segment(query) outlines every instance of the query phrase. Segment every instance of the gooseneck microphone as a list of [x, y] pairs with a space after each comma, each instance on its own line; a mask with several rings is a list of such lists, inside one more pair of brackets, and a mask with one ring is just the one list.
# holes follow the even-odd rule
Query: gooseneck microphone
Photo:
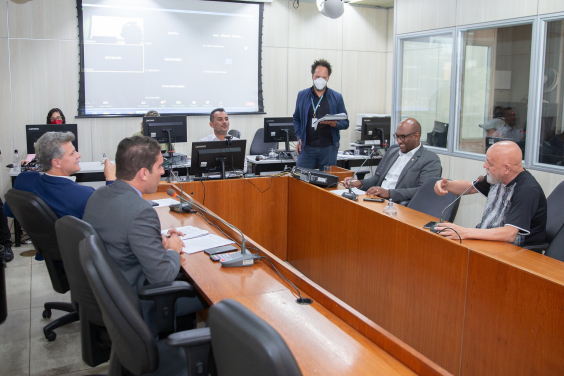
[[[473, 181], [471, 185], [467, 189], [448, 205], [444, 208], [441, 214], [440, 220], [441, 221], [437, 223], [443, 223], [443, 215], [446, 209], [447, 209], [451, 206], [464, 195], [472, 188], [473, 188], [475, 184], [484, 180], [484, 176], [480, 175], [475, 181]], [[432, 222], [432, 224], [430, 228], [430, 231], [437, 233], [440, 231], [436, 229], [437, 222]]]
[[358, 195], [352, 191], [352, 181], [355, 177], [356, 176], [358, 171], [362, 168], [367, 161], [371, 159], [373, 155], [376, 151], [376, 147], [372, 146], [371, 152], [359, 168], [353, 175], [350, 181], [349, 182], [349, 188], [348, 186], [349, 191], [342, 194], [342, 197], [355, 201], [358, 199]]
[[[175, 180], [180, 187], [180, 203], [178, 204], [171, 205], [170, 204], [169, 209], [175, 212], [180, 212], [178, 213], [186, 212], [190, 212], [191, 210], [190, 206], [187, 204], [187, 200], [182, 197], [183, 195], [182, 187], [181, 183], [174, 178], [173, 177], [171, 173], [171, 178], [170, 180], [173, 184]], [[168, 189], [167, 192], [168, 195], [173, 197], [177, 197], [176, 193], [172, 189]]]
[[[225, 267], [253, 266], [255, 260], [260, 258], [246, 249], [244, 235], [241, 230], [217, 216], [195, 202], [190, 197], [191, 203], [181, 197], [178, 198], [185, 201], [185, 206], [191, 210], [195, 208], [215, 218], [227, 226], [239, 232], [241, 236], [241, 251], [231, 254], [230, 260], [220, 261], [221, 265]], [[168, 196], [178, 197], [177, 193], [170, 187], [167, 191]]]

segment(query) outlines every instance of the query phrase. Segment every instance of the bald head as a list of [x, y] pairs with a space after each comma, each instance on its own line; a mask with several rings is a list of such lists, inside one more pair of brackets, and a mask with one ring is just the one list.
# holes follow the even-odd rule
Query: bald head
[[400, 129], [400, 128], [408, 133], [417, 132], [421, 135], [421, 126], [419, 122], [416, 119], [412, 118], [408, 118], [399, 123], [398, 130]]
[[421, 131], [421, 127], [420, 123], [416, 120], [412, 118], [407, 118], [401, 122], [396, 130], [396, 140], [400, 148], [403, 153], [407, 153], [415, 148], [419, 147], [420, 141]]
[[513, 180], [519, 173], [523, 171], [522, 161], [523, 155], [521, 149], [515, 142], [509, 141], [504, 141], [493, 144], [488, 150], [486, 154], [486, 162], [484, 166], [495, 181], [498, 181], [507, 184]]

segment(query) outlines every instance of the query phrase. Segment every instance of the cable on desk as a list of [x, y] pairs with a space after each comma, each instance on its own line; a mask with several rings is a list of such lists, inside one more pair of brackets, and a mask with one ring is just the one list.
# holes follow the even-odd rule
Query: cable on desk
[[204, 183], [201, 179], [200, 181], [202, 184], [204, 188], [204, 193], [203, 198], [202, 205], [205, 205], [205, 202], [206, 188]]
[[440, 230], [437, 232], [435, 233], [439, 234], [447, 229], [449, 229], [456, 233], [457, 234], [459, 238], [459, 242], [461, 243], [461, 237], [457, 231], [452, 228], [448, 227], [443, 228], [445, 229]]
[[251, 184], [261, 193], [263, 193], [270, 189], [272, 185], [272, 181], [273, 177], [277, 176], [278, 175], [274, 175], [270, 177], [270, 183], [269, 187], [264, 190], [259, 189], [255, 184], [251, 182], [251, 179], [244, 179], [247, 181]]
[[264, 256], [258, 256], [259, 259], [265, 259], [269, 262], [271, 266], [278, 275], [294, 287], [294, 288], [299, 296], [299, 299], [296, 301], [300, 304], [311, 304], [313, 301], [310, 299], [306, 298], [304, 299], [301, 294], [298, 288], [289, 280], [281, 274], [268, 257]]
[[[202, 211], [198, 210], [196, 210], [196, 214], [200, 214], [209, 225], [214, 227], [220, 231], [225, 237], [234, 242], [237, 246], [241, 247], [241, 244], [231, 237], [226, 234], [220, 227], [215, 224], [210, 222]], [[258, 256], [260, 252], [259, 250], [253, 247], [248, 247], [247, 245], [246, 249], [251, 249], [256, 251]]]

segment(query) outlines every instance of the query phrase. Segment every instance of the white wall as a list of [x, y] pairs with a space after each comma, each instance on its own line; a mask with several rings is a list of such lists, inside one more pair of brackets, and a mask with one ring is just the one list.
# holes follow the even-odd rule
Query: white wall
[[[13, 150], [25, 151], [25, 124], [44, 123], [48, 109], [59, 106], [65, 114], [68, 123], [77, 122], [79, 129], [79, 151], [83, 161], [99, 160], [104, 152], [109, 158], [113, 158], [119, 141], [139, 130], [140, 118], [97, 119], [72, 119], [77, 112], [78, 95], [79, 55], [76, 0], [0, 0], [0, 112], [3, 118], [0, 122], [0, 197], [11, 185], [5, 165], [12, 162]], [[291, 116], [294, 109], [297, 92], [311, 85], [310, 65], [317, 58], [327, 58], [335, 69], [329, 81], [329, 87], [342, 93], [353, 127], [341, 133], [342, 148], [358, 137], [352, 133], [356, 113], [368, 112], [391, 113], [391, 65], [393, 10], [347, 6], [343, 17], [333, 20], [320, 15], [314, 3], [301, 2], [298, 9], [293, 9], [291, 1], [275, 0], [265, 5], [262, 55], [264, 100], [266, 116]], [[190, 155], [192, 143], [212, 132], [206, 116], [189, 116], [188, 121], [189, 142], [175, 146], [178, 152]], [[263, 126], [263, 115], [239, 115], [231, 117], [231, 128], [240, 130], [250, 144], [256, 130]]]
[[[443, 28], [529, 16], [559, 12], [564, 12], [564, 1], [560, 0], [396, 0], [396, 33], [401, 34], [431, 30], [438, 30]], [[453, 179], [473, 180], [478, 176], [484, 174], [483, 162], [469, 159], [444, 155], [439, 155], [443, 168], [443, 176]], [[462, 198], [455, 223], [463, 226], [472, 227], [480, 222], [485, 200], [481, 195], [476, 194]], [[530, 170], [548, 196], [557, 185], [564, 180], [564, 175]]]

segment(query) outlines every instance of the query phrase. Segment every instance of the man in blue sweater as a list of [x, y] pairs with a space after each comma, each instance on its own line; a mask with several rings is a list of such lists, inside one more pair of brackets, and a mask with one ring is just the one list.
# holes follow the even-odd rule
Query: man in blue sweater
[[[20, 190], [34, 193], [43, 200], [60, 218], [66, 215], [71, 215], [82, 219], [87, 201], [94, 192], [94, 188], [77, 184], [70, 175], [80, 171], [79, 160], [81, 156], [75, 149], [72, 143], [76, 137], [70, 132], [46, 132], [37, 142], [35, 147], [38, 163], [42, 165], [45, 173], [33, 172], [23, 172], [16, 178], [13, 188]], [[106, 159], [104, 170], [105, 177], [108, 182], [115, 180], [115, 167], [110, 161]], [[3, 210], [8, 217], [15, 217], [5, 202]]]
[[349, 128], [349, 120], [318, 122], [324, 115], [346, 113], [344, 102], [341, 94], [327, 87], [327, 83], [332, 72], [332, 67], [328, 61], [321, 59], [315, 61], [311, 67], [313, 86], [303, 90], [298, 93], [293, 120], [297, 141], [296, 152], [298, 154], [297, 167], [314, 168], [317, 164], [322, 171], [325, 166], [336, 165], [340, 138], [339, 131]]

